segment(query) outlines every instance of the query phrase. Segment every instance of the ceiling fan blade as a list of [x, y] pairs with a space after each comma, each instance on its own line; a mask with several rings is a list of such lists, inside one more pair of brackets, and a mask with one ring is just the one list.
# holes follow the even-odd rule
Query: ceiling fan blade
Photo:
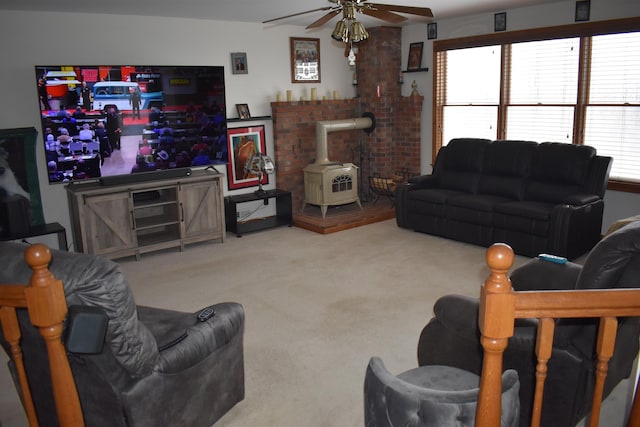
[[310, 24], [306, 27], [305, 26], [306, 29], [315, 28], [321, 27], [341, 12], [340, 8], [329, 12], [319, 19]]
[[383, 10], [372, 9], [367, 7], [360, 8], [360, 12], [366, 15], [373, 17], [393, 23], [399, 23], [407, 20], [407, 18], [392, 12], [387, 11]]
[[417, 15], [427, 17], [433, 17], [433, 14], [430, 8], [417, 7], [394, 5], [383, 4], [371, 3], [367, 3], [367, 5], [379, 10], [404, 13], [409, 14]]
[[319, 11], [324, 11], [332, 9], [331, 5], [326, 7], [324, 7], [306, 11], [292, 14], [280, 17], [267, 20], [262, 22], [263, 24], [273, 22], [275, 21], [289, 18], [306, 14]]

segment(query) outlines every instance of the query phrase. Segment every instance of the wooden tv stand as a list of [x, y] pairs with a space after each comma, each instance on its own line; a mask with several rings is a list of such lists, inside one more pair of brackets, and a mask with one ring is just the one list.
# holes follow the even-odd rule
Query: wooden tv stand
[[99, 183], [69, 184], [67, 187], [74, 243], [77, 251], [112, 258], [135, 256], [138, 260], [142, 253], [177, 247], [182, 250], [186, 244], [211, 240], [225, 241], [224, 207], [221, 180], [222, 174], [211, 171], [201, 170], [184, 177], [106, 186]]

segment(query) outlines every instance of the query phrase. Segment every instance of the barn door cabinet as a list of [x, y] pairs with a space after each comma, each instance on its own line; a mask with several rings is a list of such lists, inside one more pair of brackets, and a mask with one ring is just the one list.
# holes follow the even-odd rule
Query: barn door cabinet
[[76, 251], [111, 258], [134, 256], [138, 259], [142, 253], [177, 247], [181, 250], [188, 244], [210, 240], [225, 241], [224, 207], [220, 174], [207, 171], [195, 171], [191, 176], [118, 185], [104, 186], [99, 183], [68, 184], [67, 191], [71, 215], [73, 238]]

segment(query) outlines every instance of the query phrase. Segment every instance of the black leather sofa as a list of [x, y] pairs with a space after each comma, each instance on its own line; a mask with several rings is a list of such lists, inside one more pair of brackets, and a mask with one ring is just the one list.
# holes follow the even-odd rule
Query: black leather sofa
[[398, 226], [417, 231], [488, 247], [497, 241], [509, 244], [518, 255], [532, 256], [548, 253], [573, 259], [589, 251], [600, 240], [604, 205], [603, 199], [613, 158], [598, 155], [593, 147], [559, 143], [502, 140], [492, 141], [483, 139], [463, 138], [453, 140], [440, 149], [435, 161], [432, 174], [411, 178], [408, 183], [399, 185], [396, 191], [396, 218]]
[[[518, 291], [609, 289], [624, 288], [636, 288], [640, 286], [640, 220], [622, 228], [602, 239], [587, 256], [583, 266], [570, 262], [558, 264], [538, 258], [533, 258], [509, 275], [513, 288]], [[598, 333], [598, 319], [556, 319], [554, 340], [544, 391], [541, 425], [547, 427], [573, 427], [590, 411], [597, 361], [595, 346]], [[445, 365], [467, 370], [477, 374], [481, 373], [483, 356], [478, 323], [479, 299], [460, 295], [446, 295], [437, 300], [434, 306], [434, 316], [421, 331], [417, 352], [419, 365]], [[516, 321], [515, 329], [504, 354], [503, 369], [515, 369], [518, 373], [520, 384], [520, 426], [529, 426], [532, 410], [536, 367], [535, 350], [537, 321], [529, 318]], [[609, 362], [603, 397], [607, 397], [619, 382], [630, 375], [639, 350], [640, 318], [619, 318], [614, 354]]]

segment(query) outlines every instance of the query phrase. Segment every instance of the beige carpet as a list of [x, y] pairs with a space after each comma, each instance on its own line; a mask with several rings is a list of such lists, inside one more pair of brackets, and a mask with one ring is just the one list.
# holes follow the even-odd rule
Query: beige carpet
[[[120, 260], [139, 304], [192, 311], [215, 302], [234, 301], [242, 303], [246, 311], [245, 352], [246, 398], [220, 420], [215, 427], [363, 426], [363, 382], [365, 369], [371, 355], [381, 356], [390, 371], [396, 373], [416, 366], [416, 344], [421, 329], [430, 318], [435, 300], [444, 294], [457, 293], [477, 296], [488, 271], [483, 258], [487, 249], [397, 228], [393, 219], [333, 234], [323, 235], [297, 228], [278, 228], [245, 235], [239, 239], [230, 234], [224, 244], [202, 244], [190, 246], [182, 253], [175, 250], [143, 255], [141, 261]], [[5, 368], [0, 370], [0, 417], [3, 427], [21, 427], [26, 425]], [[621, 426], [625, 394], [606, 418], [608, 427]], [[516, 267], [527, 260], [522, 257], [516, 257]]]

